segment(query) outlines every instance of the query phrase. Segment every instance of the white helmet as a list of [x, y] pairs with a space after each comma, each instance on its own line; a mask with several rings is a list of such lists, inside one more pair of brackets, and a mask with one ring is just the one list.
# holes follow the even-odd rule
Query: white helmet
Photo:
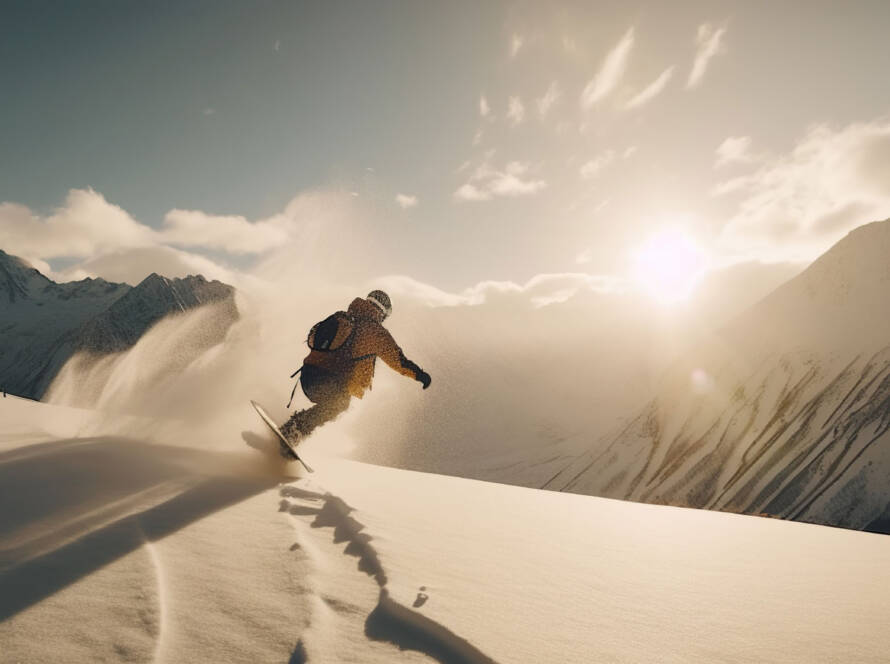
[[390, 298], [386, 293], [381, 290], [373, 290], [367, 295], [366, 299], [379, 308], [384, 315], [384, 318], [389, 316], [392, 312], [392, 307]]

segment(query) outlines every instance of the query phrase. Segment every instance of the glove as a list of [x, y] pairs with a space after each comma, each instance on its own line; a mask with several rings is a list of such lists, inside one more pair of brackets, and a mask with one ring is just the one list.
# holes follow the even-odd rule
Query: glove
[[418, 381], [422, 384], [424, 390], [428, 388], [431, 383], [431, 379], [430, 375], [421, 369], [418, 369], [415, 378]]

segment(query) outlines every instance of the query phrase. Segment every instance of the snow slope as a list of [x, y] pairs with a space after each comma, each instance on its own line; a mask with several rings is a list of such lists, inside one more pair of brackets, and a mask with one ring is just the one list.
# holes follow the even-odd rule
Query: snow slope
[[[72, 661], [381, 662], [404, 661], [479, 662], [549, 661], [570, 662], [882, 662], [889, 647], [889, 537], [809, 525], [555, 493], [374, 466], [324, 457], [317, 445], [308, 448], [318, 472], [307, 478], [287, 477], [289, 470], [245, 447], [234, 431], [223, 452], [185, 447], [186, 439], [149, 442], [100, 433], [121, 428], [113, 416], [9, 398], [0, 401], [0, 500], [4, 506], [0, 524], [0, 661]], [[243, 435], [264, 433], [245, 404]]]
[[667, 374], [655, 398], [630, 421], [626, 428], [564, 467], [545, 484], [548, 488], [640, 501], [749, 513], [766, 513], [784, 518], [890, 533], [890, 298], [886, 297], [890, 283], [890, 220], [857, 228], [803, 272], [676, 363]]

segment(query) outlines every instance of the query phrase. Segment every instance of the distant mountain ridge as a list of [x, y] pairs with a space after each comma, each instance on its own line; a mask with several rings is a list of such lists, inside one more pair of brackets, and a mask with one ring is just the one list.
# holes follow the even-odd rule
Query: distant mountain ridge
[[778, 517], [890, 533], [890, 241], [890, 220], [862, 226], [850, 233], [804, 271], [737, 318], [708, 343], [687, 354], [669, 370], [655, 398], [620, 431], [571, 463], [547, 483], [546, 488], [624, 499]]
[[12, 393], [36, 399], [41, 398], [66, 361], [77, 351], [105, 354], [122, 351], [133, 346], [152, 325], [167, 315], [215, 302], [225, 303], [227, 308], [225, 329], [239, 317], [234, 301], [235, 288], [217, 281], [208, 281], [201, 275], [172, 280], [152, 273], [136, 286], [89, 278], [79, 281], [59, 284], [51, 280], [23, 260], [0, 250], [0, 387]]
[[76, 348], [101, 353], [117, 352], [131, 347], [152, 324], [169, 313], [180, 312], [206, 304], [233, 298], [234, 291], [232, 287], [217, 281], [209, 282], [201, 275], [172, 280], [153, 273], [118, 299], [107, 309], [81, 326], [77, 337]]

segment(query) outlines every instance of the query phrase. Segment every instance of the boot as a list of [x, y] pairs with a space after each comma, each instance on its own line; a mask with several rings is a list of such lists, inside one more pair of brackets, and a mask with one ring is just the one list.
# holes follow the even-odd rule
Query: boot
[[299, 424], [298, 419], [299, 413], [295, 413], [290, 419], [278, 428], [292, 446], [296, 446], [302, 437], [302, 433]]

